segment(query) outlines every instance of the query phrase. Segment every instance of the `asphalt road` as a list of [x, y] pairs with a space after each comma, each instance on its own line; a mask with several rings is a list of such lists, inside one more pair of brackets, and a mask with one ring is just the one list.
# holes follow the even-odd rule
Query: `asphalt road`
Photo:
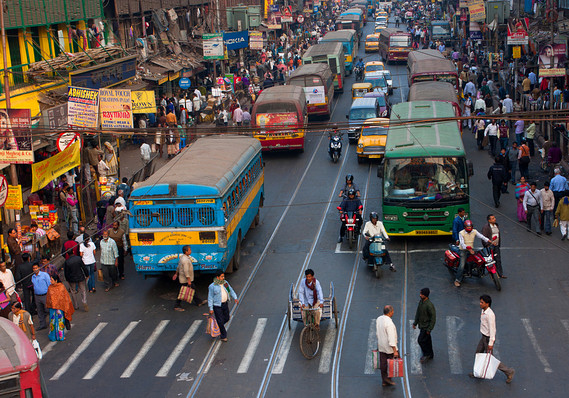
[[[184, 313], [172, 310], [179, 285], [165, 278], [145, 280], [134, 272], [133, 264], [128, 260], [126, 277], [119, 287], [106, 294], [99, 283], [97, 294], [89, 294], [90, 313], [77, 312], [65, 342], [49, 343], [46, 335], [38, 336], [46, 355], [40, 364], [51, 396], [112, 397], [295, 397], [369, 397], [373, 396], [414, 397], [488, 396], [493, 397], [567, 397], [566, 369], [569, 365], [569, 279], [563, 265], [569, 249], [569, 243], [560, 241], [559, 231], [545, 238], [526, 232], [525, 225], [516, 222], [513, 186], [499, 209], [494, 209], [486, 173], [492, 161], [486, 152], [477, 150], [472, 135], [466, 130], [463, 137], [469, 158], [475, 163], [475, 174], [471, 181], [471, 218], [480, 230], [488, 213], [496, 213], [502, 232], [505, 281], [501, 292], [497, 292], [489, 278], [467, 280], [460, 289], [455, 287], [441, 260], [450, 238], [395, 239], [388, 245], [398, 272], [384, 271], [383, 279], [376, 279], [355, 250], [336, 244], [340, 222], [335, 208], [339, 203], [337, 195], [346, 173], [353, 173], [365, 199], [365, 212], [380, 211], [380, 180], [375, 176], [376, 164], [357, 164], [354, 144], [349, 147], [345, 136], [343, 157], [334, 165], [326, 153], [327, 136], [309, 134], [304, 154], [265, 154], [265, 202], [259, 227], [249, 232], [243, 241], [241, 269], [227, 278], [241, 298], [228, 329], [229, 343], [214, 342], [205, 332], [205, 308], [187, 306]], [[314, 269], [326, 296], [333, 281], [339, 312], [339, 328], [329, 321], [322, 322], [322, 351], [313, 360], [306, 360], [299, 351], [300, 324], [293, 324], [290, 333], [284, 317], [291, 284], [297, 285], [306, 267]], [[390, 389], [382, 389], [379, 373], [372, 370], [369, 355], [375, 343], [374, 321], [386, 303], [394, 306], [401, 351], [405, 359], [406, 376]], [[469, 379], [479, 335], [479, 295], [487, 293], [493, 297], [498, 331], [495, 355], [517, 371], [513, 383], [508, 386], [502, 373], [489, 382]], [[418, 361], [421, 352], [410, 324], [414, 316], [420, 287], [431, 288], [431, 298], [437, 309], [437, 323], [432, 335], [436, 358], [422, 366]], [[390, 66], [397, 88], [392, 98], [395, 103], [406, 99], [408, 90], [405, 65]], [[352, 100], [348, 90], [336, 99], [332, 121], [343, 122]], [[197, 278], [198, 292], [204, 298], [211, 277]], [[367, 60], [377, 59], [377, 54], [367, 54]], [[347, 87], [354, 81], [348, 76]]]

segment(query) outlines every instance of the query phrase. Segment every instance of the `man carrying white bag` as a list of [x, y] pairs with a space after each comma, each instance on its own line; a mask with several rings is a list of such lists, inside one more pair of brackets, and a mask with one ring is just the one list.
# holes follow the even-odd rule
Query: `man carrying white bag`
[[496, 326], [495, 315], [491, 308], [492, 298], [488, 295], [481, 295], [480, 300], [481, 315], [480, 328], [482, 336], [477, 347], [473, 373], [468, 374], [472, 377], [488, 379], [493, 379], [497, 369], [504, 372], [507, 377], [506, 383], [511, 383], [515, 373], [514, 369], [508, 367], [493, 356], [492, 353], [496, 335]]

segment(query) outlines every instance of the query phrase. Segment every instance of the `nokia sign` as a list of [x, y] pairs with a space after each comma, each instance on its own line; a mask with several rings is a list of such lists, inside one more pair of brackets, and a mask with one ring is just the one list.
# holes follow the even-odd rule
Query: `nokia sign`
[[242, 31], [240, 32], [225, 32], [223, 35], [223, 39], [227, 50], [235, 50], [248, 47], [249, 43], [249, 31]]

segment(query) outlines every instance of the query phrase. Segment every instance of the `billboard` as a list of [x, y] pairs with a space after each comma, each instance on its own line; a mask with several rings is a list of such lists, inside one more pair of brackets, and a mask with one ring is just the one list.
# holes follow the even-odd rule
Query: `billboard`
[[215, 33], [213, 34], [203, 34], [203, 56], [205, 60], [212, 59], [224, 59], [223, 33]]
[[0, 109], [0, 163], [15, 163], [26, 164], [33, 163], [34, 160], [32, 148], [31, 123], [31, 113], [30, 109]]
[[98, 129], [99, 91], [100, 90], [69, 86], [68, 91], [68, 122], [69, 126]]
[[549, 43], [540, 47], [539, 54], [539, 69], [560, 68], [565, 68], [564, 64], [566, 60], [566, 44]]
[[485, 21], [486, 17], [485, 5], [483, 0], [472, 0], [468, 2], [468, 6], [470, 15], [470, 20], [473, 21]]
[[227, 50], [235, 50], [243, 48], [247, 48], [249, 45], [249, 31], [241, 31], [239, 32], [228, 32], [223, 34], [223, 41], [225, 46]]
[[255, 50], [262, 50], [263, 48], [263, 36], [262, 32], [253, 32], [253, 31], [249, 33], [249, 43], [250, 49]]
[[514, 18], [508, 22], [507, 27], [507, 45], [527, 45], [529, 41], [528, 28], [529, 18], [518, 19]]
[[117, 129], [124, 128], [133, 128], [133, 122], [131, 90], [125, 89], [100, 89], [100, 100], [101, 122], [101, 128], [108, 128]]

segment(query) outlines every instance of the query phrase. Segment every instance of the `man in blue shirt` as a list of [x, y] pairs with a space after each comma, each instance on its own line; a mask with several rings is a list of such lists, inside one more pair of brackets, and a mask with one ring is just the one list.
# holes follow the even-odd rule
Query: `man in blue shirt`
[[34, 288], [34, 292], [35, 300], [39, 322], [39, 326], [37, 329], [38, 331], [46, 328], [46, 317], [48, 313], [46, 305], [46, 297], [48, 289], [51, 283], [50, 277], [48, 273], [41, 271], [38, 264], [33, 264], [32, 271], [33, 269], [32, 282]]
[[465, 210], [462, 208], [458, 208], [458, 213], [454, 220], [453, 219], [452, 235], [456, 245], [459, 245], [459, 234], [464, 228], [465, 214]]
[[537, 83], [537, 78], [536, 74], [532, 71], [530, 73], [529, 71], [528, 78], [530, 79], [531, 87], [532, 89], [536, 87]]
[[303, 310], [302, 315], [303, 321], [306, 326], [306, 318], [308, 311], [304, 311], [304, 309], [318, 309], [313, 312], [315, 325], [318, 330], [319, 327], [324, 299], [321, 286], [319, 282], [314, 276], [314, 271], [311, 269], [306, 269], [305, 273], [305, 277], [302, 281], [299, 287], [299, 291], [298, 295], [301, 306]]
[[559, 168], [555, 168], [554, 173], [555, 171], [555, 176], [551, 179], [550, 184], [550, 190], [554, 193], [555, 202], [554, 213], [557, 208], [557, 206], [561, 198], [565, 196], [567, 190], [569, 190], [567, 179], [561, 175], [561, 171]]

